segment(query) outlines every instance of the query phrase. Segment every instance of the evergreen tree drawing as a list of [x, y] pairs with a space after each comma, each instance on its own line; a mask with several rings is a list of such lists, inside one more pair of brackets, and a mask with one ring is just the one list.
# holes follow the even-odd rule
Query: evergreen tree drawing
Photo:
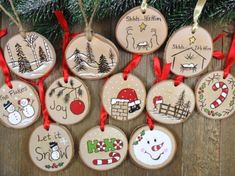
[[48, 61], [47, 60], [47, 59], [46, 55], [41, 46], [39, 46], [39, 59], [41, 63], [44, 62]]
[[90, 63], [94, 62], [94, 56], [93, 51], [89, 42], [87, 42], [87, 46], [86, 49], [88, 60]]
[[179, 97], [178, 101], [176, 103], [176, 107], [180, 107], [179, 108], [184, 106], [185, 96], [185, 90], [183, 91], [182, 92]]
[[101, 55], [100, 58], [98, 66], [98, 73], [106, 73], [110, 71], [111, 69], [109, 65], [105, 56], [103, 55]]
[[74, 52], [74, 54], [73, 54], [75, 57], [74, 61], [76, 70], [77, 72], [82, 71], [87, 69], [85, 65], [84, 66], [83, 61], [80, 55], [80, 52], [77, 48]]
[[20, 73], [30, 72], [33, 71], [31, 67], [30, 63], [25, 56], [24, 52], [23, 54], [22, 46], [18, 43], [17, 42], [15, 46], [18, 58], [19, 70]]
[[109, 58], [111, 61], [112, 67], [114, 63], [114, 54], [111, 48], [109, 51]]
[[189, 101], [188, 100], [186, 104], [185, 102], [184, 108], [189, 109], [191, 105], [191, 102]]

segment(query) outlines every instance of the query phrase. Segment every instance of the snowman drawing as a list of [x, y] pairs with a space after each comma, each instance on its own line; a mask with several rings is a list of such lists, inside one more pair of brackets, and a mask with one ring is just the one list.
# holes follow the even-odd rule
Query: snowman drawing
[[168, 160], [172, 150], [172, 145], [171, 140], [167, 134], [162, 131], [158, 130], [143, 130], [138, 136], [134, 143], [133, 144], [134, 153], [137, 159], [141, 162], [147, 165], [156, 166], [161, 164]]
[[22, 109], [23, 115], [28, 118], [32, 117], [35, 113], [35, 112], [31, 104], [30, 105], [30, 100], [29, 98], [26, 98], [19, 100], [18, 103], [21, 107]]
[[51, 156], [52, 160], [56, 161], [57, 160], [61, 157], [60, 156], [58, 144], [57, 142], [51, 142], [49, 143], [51, 151]]
[[3, 105], [4, 107], [4, 108], [8, 113], [8, 117], [7, 115], [8, 120], [12, 125], [16, 125], [20, 123], [22, 119], [22, 118], [19, 112], [17, 111], [16, 110], [14, 105], [9, 101], [8, 101]]

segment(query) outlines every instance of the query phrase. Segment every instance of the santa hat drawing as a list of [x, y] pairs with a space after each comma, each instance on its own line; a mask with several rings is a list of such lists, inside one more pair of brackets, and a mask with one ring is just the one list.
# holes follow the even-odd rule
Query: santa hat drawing
[[117, 98], [113, 98], [111, 104], [115, 104], [117, 102], [128, 102], [128, 106], [132, 107], [130, 106], [132, 106], [141, 104], [141, 100], [138, 99], [137, 95], [135, 90], [130, 88], [126, 88], [124, 89], [123, 89], [118, 93]]

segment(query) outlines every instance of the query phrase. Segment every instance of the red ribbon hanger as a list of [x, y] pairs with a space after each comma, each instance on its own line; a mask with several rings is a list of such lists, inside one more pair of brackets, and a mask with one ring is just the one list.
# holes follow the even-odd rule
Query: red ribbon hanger
[[[213, 57], [218, 60], [221, 60], [225, 58], [223, 57], [225, 57], [223, 52], [221, 51], [216, 50], [214, 51], [213, 52]], [[220, 40], [224, 38], [227, 34], [224, 32], [223, 32], [219, 34], [213, 39], [213, 43], [215, 43]]]
[[140, 62], [142, 58], [142, 55], [138, 54], [132, 54], [132, 59], [128, 65], [127, 65], [123, 71], [123, 79], [126, 80], [127, 80], [128, 74], [134, 70], [138, 65]]
[[152, 119], [148, 113], [147, 111], [146, 113], [147, 123], [151, 131], [154, 127], [154, 123]]
[[226, 60], [226, 62], [224, 70], [224, 78], [228, 78], [226, 77], [231, 73], [231, 69], [235, 61], [235, 34], [233, 34], [233, 36], [230, 46]]
[[104, 131], [105, 123], [108, 117], [108, 116], [107, 112], [106, 112], [104, 107], [102, 103], [100, 113], [100, 127], [101, 131]]
[[55, 16], [56, 16], [59, 23], [64, 32], [63, 37], [62, 54], [62, 67], [64, 80], [67, 84], [69, 75], [69, 70], [66, 60], [65, 51], [70, 41], [70, 39], [76, 37], [79, 33], [74, 34], [73, 32], [71, 35], [70, 31], [69, 26], [64, 16], [62, 11], [57, 10], [55, 11], [54, 12]]
[[[1, 47], [0, 49], [0, 66], [2, 69], [3, 74], [4, 76], [5, 82], [10, 89], [12, 89], [11, 77], [9, 69], [5, 60], [4, 55]], [[4, 37], [7, 33], [7, 29], [4, 29], [0, 30], [0, 38]]]
[[174, 81], [174, 85], [177, 86], [183, 82], [184, 80], [184, 76], [182, 75], [176, 75]]
[[156, 78], [155, 83], [158, 83], [159, 82], [167, 79], [169, 75], [171, 66], [171, 63], [164, 64], [163, 69], [161, 69], [160, 59], [157, 56], [153, 58], [154, 66], [154, 70], [155, 76]]

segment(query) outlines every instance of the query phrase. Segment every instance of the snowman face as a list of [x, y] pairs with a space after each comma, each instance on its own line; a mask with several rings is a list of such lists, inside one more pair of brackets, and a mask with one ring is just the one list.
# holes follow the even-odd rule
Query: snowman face
[[11, 124], [16, 125], [20, 123], [21, 121], [21, 117], [19, 113], [18, 112], [14, 112], [16, 113], [14, 114], [9, 115], [8, 119]]
[[28, 105], [29, 101], [28, 99], [21, 99], [20, 101], [20, 105], [23, 106], [23, 107]]
[[139, 138], [141, 138], [138, 144], [133, 145], [134, 153], [136, 157], [139, 161], [144, 163], [144, 164], [153, 166], [154, 165], [158, 165], [164, 163], [169, 157], [171, 153], [172, 149], [172, 144], [170, 139], [169, 136], [165, 133], [161, 131], [157, 130], [149, 130], [144, 132], [146, 133]]
[[11, 113], [15, 111], [15, 109], [14, 105], [10, 105], [6, 110], [7, 110], [7, 112]]

